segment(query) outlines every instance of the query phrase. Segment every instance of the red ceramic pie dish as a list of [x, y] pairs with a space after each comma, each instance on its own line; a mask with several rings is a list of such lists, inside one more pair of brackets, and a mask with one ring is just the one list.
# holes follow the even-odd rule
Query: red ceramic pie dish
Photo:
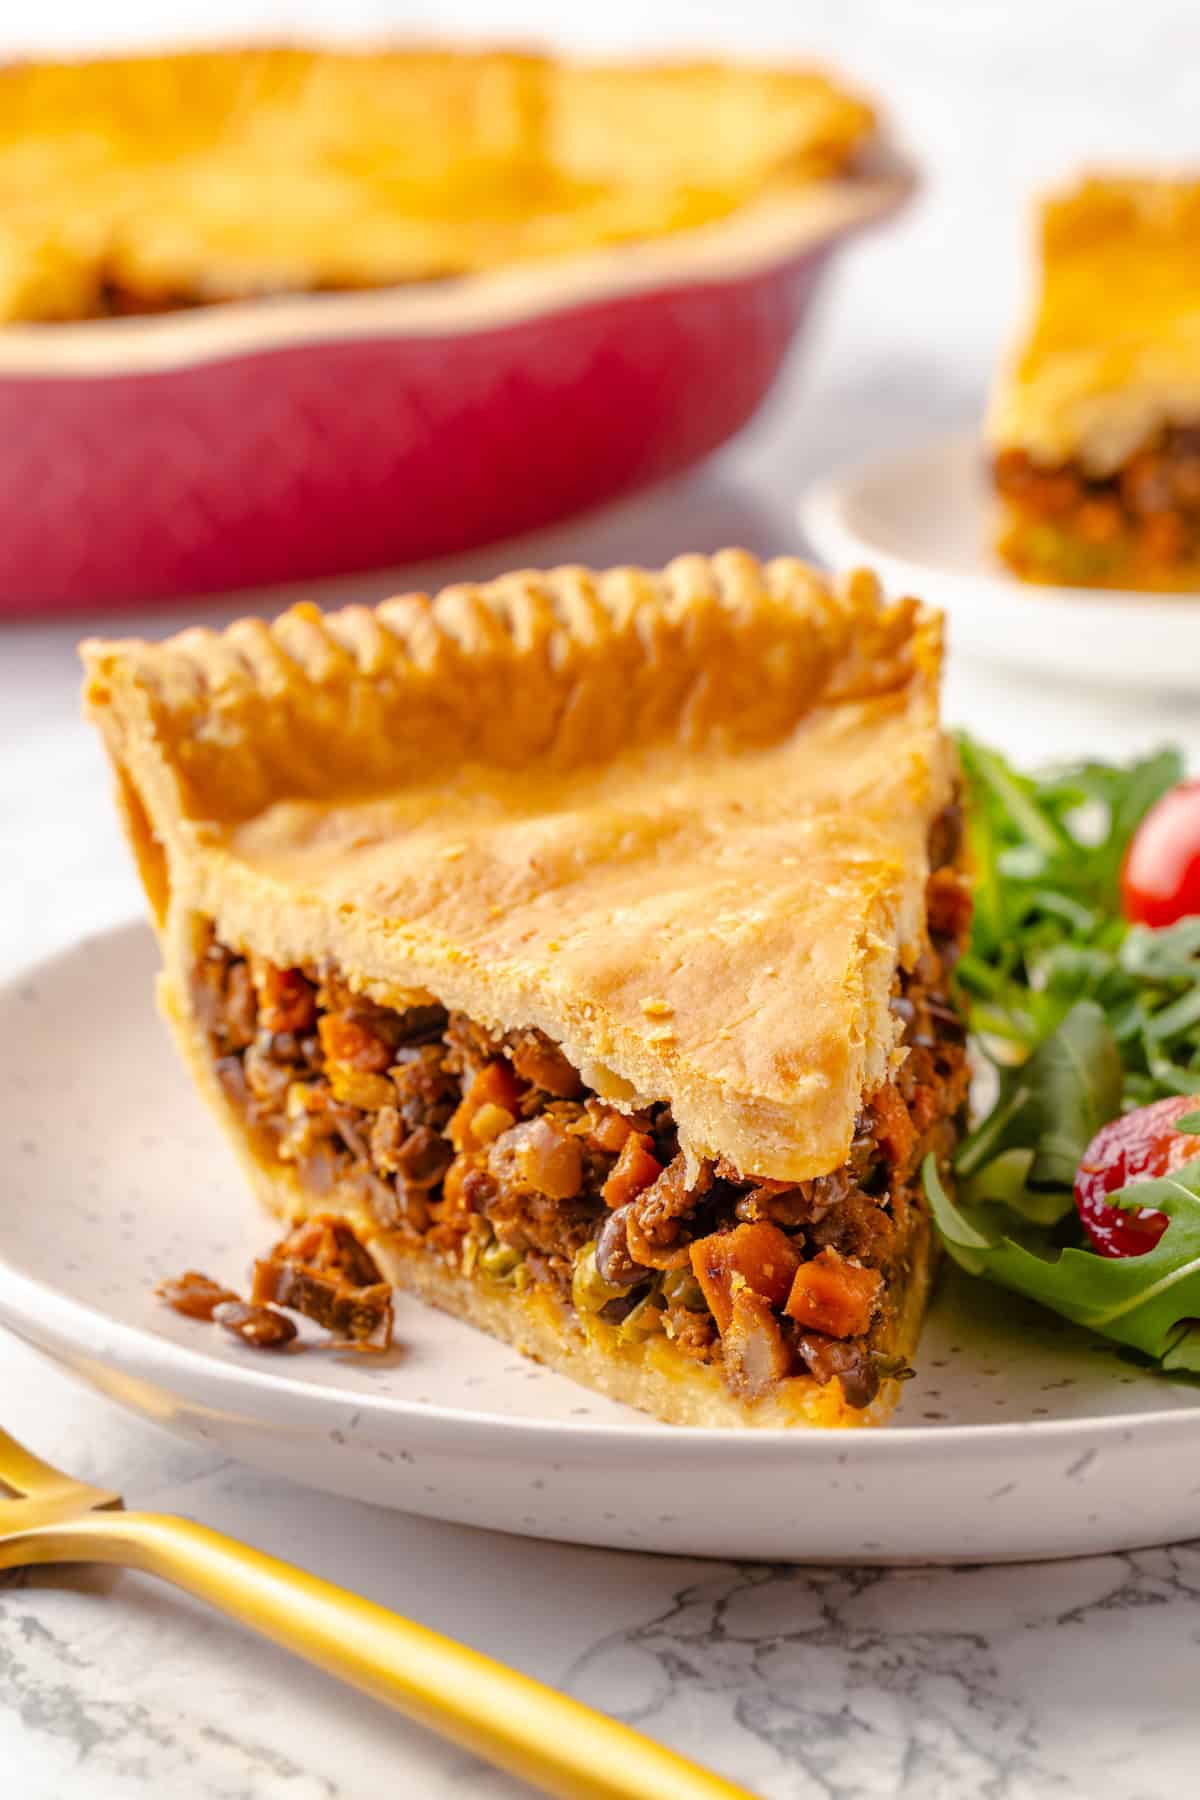
[[908, 171], [894, 164], [743, 209], [717, 225], [562, 262], [402, 289], [237, 303], [146, 317], [10, 326], [0, 330], [0, 614], [41, 614], [301, 580], [425, 559], [531, 529], [676, 472], [712, 451], [747, 422], [769, 390], [835, 247], [896, 208], [912, 185]]

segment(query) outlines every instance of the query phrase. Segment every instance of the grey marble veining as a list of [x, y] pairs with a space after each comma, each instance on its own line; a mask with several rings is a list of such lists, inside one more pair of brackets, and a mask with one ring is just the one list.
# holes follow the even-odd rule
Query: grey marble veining
[[[722, 1708], [736, 1737], [729, 1759], [771, 1795], [856, 1800], [889, 1793], [940, 1800], [968, 1792], [997, 1797], [1063, 1792], [1130, 1794], [1136, 1765], [1139, 1794], [1179, 1793], [1191, 1734], [1170, 1731], [1171, 1695], [1160, 1690], [1164, 1657], [1189, 1668], [1199, 1626], [1200, 1545], [1181, 1548], [1059, 1565], [947, 1570], [872, 1571], [748, 1568], [706, 1579], [677, 1594], [666, 1612], [595, 1647], [572, 1672], [572, 1688], [586, 1697], [622, 1694], [631, 1716], [658, 1734], [680, 1737], [702, 1717], [705, 1703]], [[1107, 1733], [1095, 1736], [1118, 1695], [1138, 1738], [1151, 1726], [1150, 1689], [1162, 1737], [1158, 1774], [1147, 1772], [1140, 1743], [1116, 1755]], [[1118, 1622], [1142, 1608], [1153, 1608], [1154, 1673], [1145, 1684], [1132, 1679]]]

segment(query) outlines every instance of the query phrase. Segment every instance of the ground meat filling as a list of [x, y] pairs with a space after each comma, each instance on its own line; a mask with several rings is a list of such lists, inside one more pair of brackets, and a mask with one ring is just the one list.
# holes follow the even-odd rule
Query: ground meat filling
[[1018, 524], [1005, 542], [1005, 553], [1022, 571], [1075, 582], [1114, 580], [1124, 572], [1150, 584], [1169, 583], [1171, 571], [1200, 561], [1200, 426], [1167, 428], [1108, 478], [1094, 479], [1076, 464], [1038, 465], [1022, 450], [1003, 451], [996, 460], [994, 474], [997, 491], [1009, 505]]
[[827, 1176], [799, 1183], [747, 1180], [721, 1158], [689, 1176], [668, 1106], [622, 1114], [590, 1093], [556, 1045], [535, 1029], [500, 1035], [434, 1006], [397, 1012], [354, 993], [333, 969], [283, 969], [207, 938], [194, 969], [195, 996], [225, 1092], [269, 1152], [292, 1165], [310, 1193], [360, 1199], [382, 1228], [467, 1272], [522, 1288], [540, 1283], [570, 1309], [602, 1318], [629, 1345], [660, 1332], [692, 1359], [719, 1362], [733, 1391], [753, 1401], [792, 1373], [839, 1380], [851, 1405], [869, 1405], [887, 1365], [877, 1346], [888, 1332], [889, 1279], [902, 1271], [924, 1218], [919, 1165], [928, 1151], [945, 1158], [953, 1144], [968, 1084], [963, 1027], [947, 996], [948, 976], [969, 924], [970, 899], [953, 868], [961, 822], [949, 808], [930, 843], [938, 862], [928, 888], [930, 944], [915, 968], [902, 976], [892, 1004], [902, 1023], [907, 1056], [861, 1113], [848, 1163]]

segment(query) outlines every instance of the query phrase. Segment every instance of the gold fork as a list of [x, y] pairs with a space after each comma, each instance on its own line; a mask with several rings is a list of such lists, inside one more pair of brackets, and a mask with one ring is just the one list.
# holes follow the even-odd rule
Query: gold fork
[[753, 1800], [748, 1791], [713, 1775], [655, 1742], [514, 1670], [294, 1566], [184, 1518], [124, 1511], [121, 1496], [74, 1480], [35, 1456], [0, 1429], [0, 1490], [13, 1497], [0, 1498], [0, 1570], [54, 1563], [114, 1564], [156, 1575], [196, 1595], [229, 1616], [547, 1794], [570, 1800]]

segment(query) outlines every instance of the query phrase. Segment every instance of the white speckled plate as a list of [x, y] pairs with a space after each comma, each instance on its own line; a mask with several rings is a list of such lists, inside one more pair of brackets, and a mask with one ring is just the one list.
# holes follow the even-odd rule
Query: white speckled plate
[[818, 481], [802, 498], [799, 517], [806, 536], [823, 559], [834, 569], [865, 564], [875, 569], [891, 589], [912, 592], [947, 611], [956, 650], [1076, 683], [1091, 681], [1180, 692], [1200, 692], [1200, 595], [1157, 596], [1130, 592], [1031, 585], [1016, 580], [988, 548], [990, 502], [982, 447], [977, 434], [958, 434]]
[[980, 1284], [945, 1283], [894, 1424], [873, 1433], [708, 1432], [670, 1428], [606, 1402], [452, 1320], [402, 1299], [397, 1310], [403, 1349], [387, 1361], [319, 1353], [269, 1358], [163, 1307], [151, 1293], [156, 1279], [192, 1266], [241, 1285], [251, 1256], [273, 1236], [176, 1063], [150, 1001], [155, 952], [148, 931], [134, 924], [83, 943], [0, 990], [0, 1116], [6, 1153], [0, 1216], [0, 1321], [106, 1394], [167, 1427], [309, 1484], [410, 1511], [528, 1534], [677, 1553], [778, 1560], [982, 1560], [1092, 1552], [1194, 1536], [1200, 1519], [1200, 1389], [1133, 1368], [1109, 1347]]

